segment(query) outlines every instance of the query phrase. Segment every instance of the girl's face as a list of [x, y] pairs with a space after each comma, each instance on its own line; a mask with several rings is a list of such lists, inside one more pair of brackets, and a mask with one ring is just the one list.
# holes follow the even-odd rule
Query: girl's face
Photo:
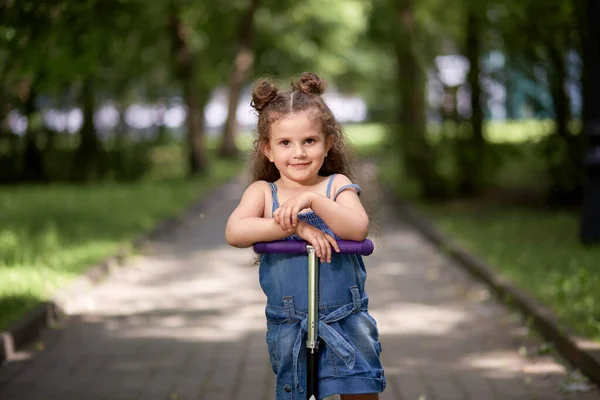
[[305, 113], [292, 113], [278, 120], [271, 125], [269, 141], [263, 151], [270, 161], [274, 162], [282, 177], [300, 183], [312, 184], [317, 176], [327, 154], [333, 144], [334, 137], [326, 138], [321, 131], [319, 123], [313, 119], [309, 118]]

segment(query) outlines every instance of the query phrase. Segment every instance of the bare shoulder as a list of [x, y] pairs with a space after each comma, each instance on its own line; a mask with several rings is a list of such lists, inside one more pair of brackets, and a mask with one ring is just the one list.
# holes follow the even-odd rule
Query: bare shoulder
[[254, 182], [247, 187], [242, 197], [242, 201], [247, 200], [264, 204], [265, 199], [267, 194], [270, 190], [268, 182], [263, 180], [259, 180]]
[[352, 184], [353, 183], [346, 175], [342, 174], [336, 174], [333, 180], [332, 185], [332, 192], [334, 193], [339, 189], [346, 185]]
[[258, 180], [260, 181], [256, 181], [251, 184], [246, 188], [245, 192], [250, 192], [255, 193], [253, 192], [261, 193], [267, 191], [265, 190], [269, 190], [269, 183], [263, 180]]
[[270, 185], [265, 181], [255, 181], [246, 188], [238, 205], [232, 216], [243, 218], [244, 217], [262, 217], [264, 208], [266, 194]]
[[346, 175], [342, 174], [336, 174], [333, 181], [333, 185], [337, 187], [340, 187], [348, 184], [352, 184], [353, 183]]

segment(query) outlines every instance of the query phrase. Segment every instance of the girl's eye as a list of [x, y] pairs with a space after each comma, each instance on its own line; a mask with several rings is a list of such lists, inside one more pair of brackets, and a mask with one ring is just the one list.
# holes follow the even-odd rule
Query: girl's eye
[[288, 146], [290, 144], [289, 140], [284, 140], [279, 143], [284, 146]]
[[311, 138], [307, 139], [306, 138], [306, 142], [307, 144], [311, 144], [315, 143], [315, 140]]

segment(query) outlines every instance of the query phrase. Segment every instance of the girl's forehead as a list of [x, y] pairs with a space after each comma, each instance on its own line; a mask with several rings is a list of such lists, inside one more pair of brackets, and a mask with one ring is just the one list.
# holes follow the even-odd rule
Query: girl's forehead
[[271, 125], [271, 136], [273, 137], [287, 135], [294, 135], [321, 134], [321, 131], [319, 122], [305, 113], [293, 113], [282, 117]]

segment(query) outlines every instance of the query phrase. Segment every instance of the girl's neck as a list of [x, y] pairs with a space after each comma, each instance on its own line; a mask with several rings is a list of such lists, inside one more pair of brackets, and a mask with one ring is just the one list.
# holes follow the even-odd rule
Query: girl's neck
[[281, 187], [288, 189], [303, 189], [312, 187], [317, 185], [327, 179], [327, 177], [323, 177], [318, 175], [306, 181], [295, 181], [285, 177], [281, 176], [276, 182], [280, 188]]

